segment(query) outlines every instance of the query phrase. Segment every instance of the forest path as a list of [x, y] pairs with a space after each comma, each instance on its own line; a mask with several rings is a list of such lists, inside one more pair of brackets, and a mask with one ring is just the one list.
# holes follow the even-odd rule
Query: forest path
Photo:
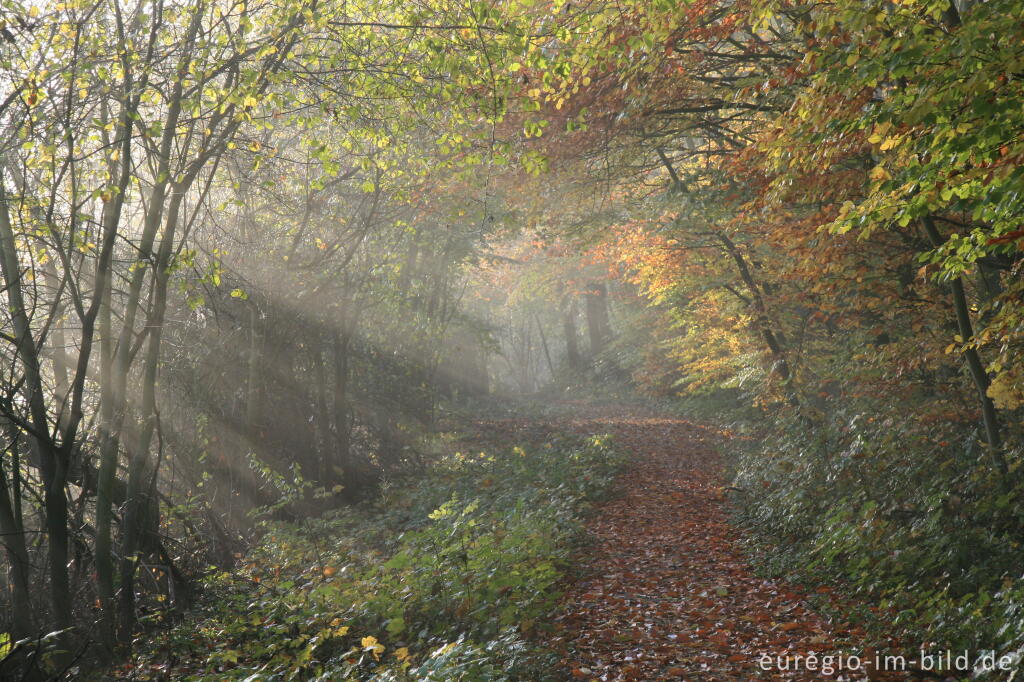
[[[733, 680], [853, 680], [867, 677], [863, 671], [823, 676], [821, 656], [851, 650], [848, 643], [862, 639], [863, 633], [844, 624], [832, 623], [812, 610], [801, 588], [756, 576], [741, 552], [741, 534], [729, 524], [721, 461], [715, 447], [728, 447], [728, 436], [682, 418], [633, 408], [572, 406], [568, 415], [540, 423], [526, 420], [478, 425], [484, 430], [513, 431], [516, 438], [540, 437], [545, 430], [580, 434], [611, 433], [617, 443], [630, 449], [634, 456], [620, 479], [618, 494], [596, 510], [587, 525], [592, 542], [578, 559], [582, 577], [568, 587], [553, 644], [564, 653], [565, 677], [588, 680], [698, 680], [702, 682]], [[818, 653], [813, 672], [809, 662], [800, 662], [801, 671], [779, 670], [774, 657], [803, 656], [813, 651]], [[761, 655], [770, 655], [773, 664], [764, 670]]]

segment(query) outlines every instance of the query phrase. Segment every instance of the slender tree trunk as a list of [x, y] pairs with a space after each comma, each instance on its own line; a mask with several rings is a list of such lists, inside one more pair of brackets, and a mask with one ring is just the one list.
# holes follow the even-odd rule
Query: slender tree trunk
[[48, 565], [50, 577], [50, 599], [54, 629], [63, 630], [71, 626], [71, 600], [68, 571], [68, 508], [65, 486], [68, 468], [64, 450], [56, 448], [51, 435], [40, 368], [40, 356], [32, 331], [23, 295], [20, 265], [2, 173], [0, 171], [0, 260], [18, 353], [24, 369], [25, 386], [23, 390], [29, 408], [32, 431], [30, 441], [36, 450], [44, 486], [44, 503], [48, 541]]
[[[50, 352], [54, 379], [53, 403], [58, 406], [62, 406], [70, 394], [69, 365], [67, 351], [68, 343], [62, 319], [65, 312], [62, 302], [57, 299], [54, 306], [53, 321], [49, 337], [52, 341]], [[60, 290], [60, 280], [52, 260], [48, 260], [42, 267], [43, 274], [49, 286], [56, 292]], [[65, 410], [59, 410], [59, 428], [66, 428], [71, 417], [70, 411]]]
[[[151, 326], [143, 382], [143, 400], [139, 436], [134, 452], [129, 452], [128, 494], [125, 507], [120, 568], [121, 586], [119, 610], [120, 640], [125, 643], [130, 641], [135, 622], [134, 579], [139, 538], [147, 500], [142, 499], [151, 478], [147, 471], [149, 445], [155, 426], [155, 383], [166, 298], [167, 267], [172, 249], [177, 220], [177, 213], [191, 180], [175, 182], [163, 236], [153, 271], [154, 302], [149, 322]], [[171, 155], [181, 112], [184, 89], [184, 79], [192, 59], [192, 49], [202, 21], [202, 12], [196, 11], [181, 42], [186, 47], [177, 68], [177, 76], [168, 99], [168, 107], [157, 155], [156, 179], [151, 189], [138, 250], [144, 259], [151, 255], [163, 217], [168, 188], [171, 182]], [[132, 274], [115, 359], [112, 379], [114, 408], [111, 429], [114, 452], [127, 414], [127, 383], [131, 360], [131, 344], [148, 267], [137, 267]]]
[[253, 302], [250, 307], [250, 345], [248, 357], [246, 420], [249, 428], [255, 429], [259, 427], [262, 417], [262, 398], [261, 375], [263, 371], [262, 352], [261, 322], [258, 308]]
[[[112, 281], [110, 267], [113, 248], [132, 172], [132, 129], [134, 107], [131, 98], [133, 81], [130, 69], [125, 69], [120, 114], [118, 118], [118, 144], [120, 148], [119, 161], [111, 163], [110, 174], [118, 177], [118, 191], [112, 201], [105, 203], [103, 211], [104, 251], [106, 255], [97, 265], [95, 295], [99, 305], [98, 313], [100, 329], [100, 413], [99, 418], [100, 446], [100, 462], [96, 482], [96, 537], [94, 545], [97, 593], [100, 601], [99, 636], [109, 656], [113, 654], [116, 641], [116, 631], [112, 529], [114, 493], [118, 463], [120, 418], [123, 422], [123, 405], [118, 404], [119, 396], [115, 387], [114, 339], [112, 321]], [[108, 111], [104, 108], [102, 114], [105, 120]]]
[[[968, 345], [963, 352], [966, 363], [976, 389], [981, 408], [987, 443], [994, 466], [1005, 476], [1008, 472], [1008, 466], [1002, 451], [1002, 443], [999, 420], [994, 404], [988, 393], [990, 379], [978, 352], [975, 347]], [[953, 307], [960, 336], [965, 344], [970, 344], [974, 337], [974, 331], [962, 278], [956, 276], [950, 283]], [[922, 221], [926, 234], [934, 247], [939, 249], [945, 242], [931, 216], [925, 216]]]
[[108, 619], [114, 598], [112, 547], [113, 488], [117, 470], [119, 442], [112, 432], [113, 412], [113, 402], [110, 390], [112, 355], [110, 335], [111, 323], [108, 301], [102, 314], [101, 331], [102, 337], [101, 384], [100, 425], [101, 441], [100, 464], [96, 487], [96, 515], [97, 533], [95, 545], [98, 594], [104, 614], [101, 618], [101, 636], [105, 643], [113, 645], [113, 623]]
[[563, 328], [566, 344], [567, 361], [570, 369], [575, 370], [579, 369], [581, 364], [576, 325], [577, 308], [576, 303], [576, 298], [569, 294], [564, 306], [563, 323]]
[[148, 343], [142, 371], [142, 398], [140, 404], [140, 424], [137, 441], [133, 451], [129, 452], [128, 493], [124, 516], [124, 529], [120, 570], [121, 587], [120, 610], [120, 631], [122, 642], [129, 642], [135, 623], [135, 604], [134, 583], [139, 551], [144, 533], [153, 532], [148, 527], [157, 523], [153, 509], [158, 503], [152, 489], [156, 481], [149, 452], [150, 445], [157, 425], [156, 392], [162, 335], [167, 303], [167, 287], [170, 276], [170, 263], [179, 215], [187, 185], [176, 184], [167, 211], [167, 217], [153, 272], [153, 305], [146, 322], [149, 328]]
[[99, 418], [101, 443], [100, 448], [100, 464], [96, 484], [96, 522], [95, 557], [97, 593], [100, 603], [99, 638], [111, 654], [116, 643], [116, 633], [114, 591], [114, 565], [112, 549], [113, 490], [117, 472], [119, 442], [113, 431], [114, 415], [114, 396], [112, 390], [113, 349], [111, 307], [111, 291], [109, 281], [104, 292], [96, 292], [103, 297], [100, 313], [100, 414]]
[[591, 355], [596, 356], [602, 352], [606, 346], [610, 332], [606, 286], [602, 281], [588, 286], [589, 291], [586, 295], [586, 315]]
[[[755, 323], [773, 358], [773, 368], [785, 386], [790, 384], [792, 375], [784, 348], [785, 343], [782, 333], [774, 330], [763, 295], [762, 289], [755, 280], [745, 259], [731, 239], [722, 232], [714, 233], [736, 265], [741, 278], [751, 295], [750, 302], [755, 312]], [[682, 193], [685, 189], [681, 179], [663, 149], [657, 147], [656, 152], [670, 175], [670, 193]], [[789, 401], [792, 406], [798, 407], [800, 403], [793, 388], [789, 386]]]
[[316, 448], [316, 478], [324, 487], [329, 489], [333, 484], [333, 470], [335, 439], [332, 428], [333, 422], [332, 414], [328, 401], [328, 383], [330, 379], [326, 371], [316, 369], [327, 367], [329, 354], [333, 354], [333, 334], [328, 332], [323, 334], [320, 339], [320, 344], [314, 356], [314, 375], [312, 379], [316, 390], [316, 397], [315, 401], [317, 416], [316, 430], [319, 434], [320, 438]]
[[[14, 639], [29, 637], [33, 632], [33, 624], [30, 588], [30, 566], [24, 530], [20, 516], [14, 509], [22, 505], [18, 491], [8, 484], [8, 477], [4, 469], [3, 455], [0, 453], [0, 542], [5, 548], [10, 569], [9, 573], [11, 586], [11, 603], [13, 610], [11, 614], [12, 634]], [[0, 416], [0, 422], [3, 426], [1, 437], [8, 438], [9, 447], [13, 455], [18, 447], [18, 432], [8, 420]], [[16, 456], [11, 456], [14, 468], [20, 465]]]
[[473, 370], [471, 380], [471, 386], [473, 394], [482, 395], [489, 395], [488, 352], [484, 344], [478, 340], [474, 340], [473, 345]]
[[[736, 265], [741, 278], [751, 295], [751, 303], [755, 313], [755, 323], [771, 353], [773, 358], [774, 370], [785, 385], [789, 384], [792, 377], [790, 368], [781, 339], [781, 334], [777, 334], [773, 329], [761, 288], [754, 279], [746, 260], [732, 241], [727, 235], [717, 232], [717, 237]], [[789, 403], [795, 407], [800, 403], [791, 387], [789, 387]]]
[[[334, 331], [333, 346], [334, 420], [335, 450], [332, 465], [341, 468], [343, 484], [350, 484], [352, 480], [351, 461], [351, 445], [349, 391], [349, 368], [350, 332], [346, 327], [339, 331]], [[331, 471], [331, 481], [337, 481], [336, 474]], [[341, 323], [347, 327], [346, 322]]]
[[554, 376], [555, 371], [546, 337], [538, 315], [534, 315], [534, 320], [537, 326], [548, 368], [551, 375]]
[[417, 265], [417, 261], [419, 254], [419, 240], [418, 235], [412, 235], [407, 249], [405, 262], [401, 268], [398, 285], [398, 289], [403, 295], [408, 296], [412, 282], [416, 272]]

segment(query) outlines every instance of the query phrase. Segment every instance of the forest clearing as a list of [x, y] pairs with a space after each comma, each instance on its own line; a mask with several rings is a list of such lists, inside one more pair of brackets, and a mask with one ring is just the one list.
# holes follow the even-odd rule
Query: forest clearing
[[1021, 0], [571, 0], [0, 0], [0, 680], [491, 681], [602, 680], [1013, 680], [1024, 675], [1024, 10]]

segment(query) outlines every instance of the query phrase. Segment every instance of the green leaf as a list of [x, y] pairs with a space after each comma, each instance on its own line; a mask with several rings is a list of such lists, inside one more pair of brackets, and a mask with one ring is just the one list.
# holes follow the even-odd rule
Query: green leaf
[[397, 635], [403, 632], [406, 627], [406, 623], [401, 615], [390, 620], [387, 625], [386, 628], [389, 633], [393, 635]]

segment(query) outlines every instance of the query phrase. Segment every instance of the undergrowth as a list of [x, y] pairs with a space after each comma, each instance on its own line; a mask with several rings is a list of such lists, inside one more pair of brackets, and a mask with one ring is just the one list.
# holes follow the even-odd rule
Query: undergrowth
[[890, 418], [881, 420], [854, 414], [838, 414], [833, 421], [810, 428], [798, 420], [780, 423], [738, 458], [736, 484], [739, 517], [752, 534], [752, 557], [767, 571], [815, 582], [838, 581], [855, 600], [877, 607], [866, 611], [863, 624], [880, 638], [897, 634], [907, 645], [981, 655], [986, 652], [1009, 656], [1018, 667], [1024, 650], [1024, 575], [1021, 564], [1024, 535], [1024, 490], [1019, 452], [1010, 452], [1011, 474], [1005, 479], [991, 467], [976, 434], [945, 424], [927, 424]]
[[235, 571], [214, 573], [206, 579], [203, 603], [184, 623], [147, 635], [121, 676], [139, 679], [282, 681], [287, 680], [373, 680], [377, 682], [409, 680], [545, 680], [551, 676], [552, 654], [541, 647], [544, 616], [554, 609], [558, 596], [556, 584], [570, 562], [580, 537], [582, 515], [591, 503], [605, 494], [623, 460], [605, 436], [586, 439], [557, 439], [530, 450], [515, 448], [499, 454], [459, 454], [447, 458], [416, 479], [387, 487], [373, 505], [330, 512], [302, 523], [267, 523], [265, 537]]

